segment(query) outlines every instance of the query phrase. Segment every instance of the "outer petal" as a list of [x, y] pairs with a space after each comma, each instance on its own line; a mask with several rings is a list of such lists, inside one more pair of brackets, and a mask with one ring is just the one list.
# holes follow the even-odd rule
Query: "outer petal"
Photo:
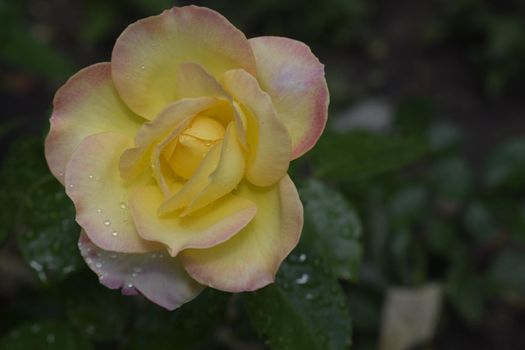
[[291, 156], [291, 140], [287, 130], [277, 117], [270, 96], [260, 89], [254, 77], [242, 70], [232, 70], [224, 74], [223, 79], [225, 87], [244, 108], [247, 121], [247, 140], [249, 151], [246, 173], [246, 178], [252, 183], [259, 186], [269, 186], [280, 180], [287, 172]]
[[56, 93], [53, 104], [53, 113], [51, 119], [51, 128], [46, 140], [45, 152], [47, 161], [52, 172], [60, 182], [64, 183], [65, 168], [73, 152], [85, 137], [101, 132], [110, 131], [117, 131], [133, 136], [144, 120], [133, 113], [126, 107], [118, 95], [111, 80], [111, 69], [109, 63], [99, 63], [83, 69], [69, 79]]
[[112, 56], [112, 67], [113, 79], [122, 98], [133, 111], [149, 119], [153, 119], [167, 104], [173, 101], [177, 90], [177, 75], [181, 62], [193, 62], [201, 65], [215, 77], [230, 69], [241, 68], [255, 74], [255, 60], [250, 45], [243, 33], [238, 30], [221, 15], [210, 9], [193, 6], [165, 10], [162, 14], [141, 20], [129, 26], [116, 41]]
[[257, 213], [254, 219], [240, 232], [226, 242], [209, 249], [188, 249], [181, 252], [180, 256], [187, 272], [195, 279], [201, 283], [222, 290], [231, 292], [252, 291], [260, 288], [274, 281], [275, 275], [282, 261], [298, 243], [303, 223], [303, 208], [293, 183], [287, 175], [278, 183], [273, 186], [265, 188], [256, 187], [246, 182], [241, 185], [236, 195], [249, 199], [257, 204]]
[[117, 289], [122, 288], [122, 293], [126, 295], [135, 295], [139, 292], [153, 302], [169, 310], [173, 310], [197, 296], [202, 291], [203, 286], [192, 280], [184, 270], [179, 260], [170, 257], [162, 251], [143, 254], [122, 254], [103, 250], [92, 243], [84, 233], [80, 235], [79, 246], [82, 255], [90, 267], [99, 277], [100, 283], [111, 289]]
[[79, 146], [71, 158], [66, 170], [66, 192], [76, 206], [76, 220], [93, 242], [102, 249], [126, 253], [140, 253], [159, 249], [160, 245], [145, 241], [138, 235], [128, 208], [128, 197], [129, 185], [124, 183], [119, 175], [118, 166], [118, 160], [121, 154], [130, 144], [131, 140], [124, 135], [114, 132], [107, 132], [93, 135], [86, 138]]
[[176, 256], [182, 249], [191, 248], [208, 248], [226, 240], [238, 232], [252, 220], [257, 210], [255, 204], [248, 200], [230, 195], [223, 198], [207, 208], [192, 215], [181, 218], [176, 215], [171, 215], [160, 218], [157, 214], [157, 209], [163, 201], [163, 195], [156, 186], [143, 186], [133, 190], [130, 197], [130, 206], [139, 234], [147, 240], [160, 242], [166, 245], [171, 255]]
[[293, 151], [292, 156], [294, 160], [312, 148], [320, 136], [326, 124], [329, 96], [324, 73], [324, 67], [305, 44], [288, 38], [266, 36], [255, 38], [249, 40], [256, 57], [258, 76], [258, 80], [264, 90], [270, 94], [279, 118], [287, 128], [292, 138]]

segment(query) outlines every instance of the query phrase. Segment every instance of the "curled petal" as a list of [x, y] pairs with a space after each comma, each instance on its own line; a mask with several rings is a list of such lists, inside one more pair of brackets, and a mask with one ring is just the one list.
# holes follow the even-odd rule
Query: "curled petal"
[[289, 177], [285, 176], [280, 182], [272, 186], [263, 188], [254, 186], [246, 182], [241, 185], [235, 195], [253, 201], [257, 206], [257, 213], [255, 217], [247, 226], [234, 236], [225, 242], [208, 249], [186, 249], [179, 254], [186, 270], [192, 277], [201, 283], [217, 289], [232, 292], [252, 291], [261, 288], [274, 281], [275, 275], [281, 263], [296, 245], [300, 237], [303, 221], [303, 209], [295, 187]]
[[229, 126], [224, 137], [222, 144], [220, 159], [216, 169], [210, 175], [208, 179], [208, 183], [204, 189], [192, 200], [181, 215], [187, 215], [206, 206], [221, 197], [229, 193], [236, 188], [241, 181], [245, 171], [245, 157], [237, 136], [235, 124], [231, 123]]
[[253, 202], [233, 195], [228, 195], [215, 202], [213, 206], [208, 207], [190, 216], [180, 217], [176, 215], [169, 215], [161, 217], [157, 216], [157, 209], [163, 201], [162, 193], [154, 186], [144, 186], [133, 189], [130, 198], [130, 204], [136, 226], [140, 235], [147, 240], [160, 242], [166, 245], [171, 255], [176, 256], [181, 250], [189, 248], [207, 248], [225, 241], [238, 232], [250, 222], [256, 213], [256, 207]]
[[312, 148], [320, 136], [326, 124], [329, 96], [324, 73], [324, 67], [305, 44], [288, 38], [266, 36], [255, 38], [249, 40], [256, 58], [258, 75], [258, 80], [263, 90], [269, 93], [271, 97], [279, 118], [289, 131], [292, 141], [292, 156], [294, 160]]
[[122, 289], [122, 293], [126, 295], [135, 295], [140, 293], [153, 302], [169, 310], [173, 310], [194, 298], [202, 291], [203, 287], [188, 276], [178, 259], [173, 258], [161, 251], [142, 254], [124, 254], [103, 250], [92, 243], [86, 235], [82, 232], [79, 242], [79, 247], [82, 255], [88, 265], [99, 277], [101, 283], [111, 289]]
[[225, 88], [240, 103], [247, 121], [247, 140], [249, 151], [246, 172], [246, 178], [252, 183], [259, 186], [269, 186], [280, 180], [287, 172], [291, 156], [291, 140], [287, 130], [278, 118], [269, 95], [262, 91], [254, 77], [242, 70], [233, 70], [225, 73], [223, 77]]
[[143, 171], [145, 167], [149, 166], [150, 156], [155, 146], [163, 140], [171, 140], [179, 134], [191, 121], [194, 116], [199, 113], [214, 106], [217, 102], [217, 99], [209, 97], [202, 97], [200, 98], [190, 98], [182, 99], [167, 106], [154, 121], [144, 124], [138, 132], [135, 138], [136, 147], [130, 148], [123, 153], [119, 166], [121, 175], [125, 180], [131, 180], [137, 177]]
[[181, 63], [192, 62], [202, 65], [215, 77], [230, 69], [241, 68], [255, 74], [255, 61], [251, 47], [245, 36], [222, 16], [213, 10], [194, 6], [169, 9], [159, 15], [140, 20], [128, 27], [117, 40], [112, 55], [112, 75], [119, 93], [128, 106], [139, 115], [151, 120], [169, 103], [176, 99], [177, 83], [176, 77]]
[[51, 119], [51, 127], [45, 143], [45, 155], [51, 171], [60, 182], [64, 184], [64, 177], [66, 166], [72, 154], [84, 138], [90, 135], [107, 131], [118, 131], [133, 137], [144, 120], [133, 113], [123, 103], [115, 89], [111, 77], [110, 63], [99, 63], [83, 69], [70, 78], [56, 93], [53, 104], [53, 113]]
[[138, 235], [128, 208], [128, 196], [129, 186], [135, 184], [127, 184], [120, 178], [118, 168], [118, 160], [122, 152], [130, 145], [131, 141], [127, 136], [114, 132], [107, 132], [89, 136], [82, 142], [72, 156], [67, 166], [65, 182], [66, 192], [73, 202], [76, 209], [76, 220], [93, 242], [102, 249], [125, 253], [141, 253], [159, 249], [159, 245], [144, 240]]
[[158, 211], [159, 215], [164, 215], [171, 213], [188, 205], [210, 182], [210, 176], [217, 167], [220, 160], [221, 151], [223, 142], [222, 141], [215, 144], [206, 155], [197, 169], [190, 179], [171, 197], [166, 200], [160, 207]]

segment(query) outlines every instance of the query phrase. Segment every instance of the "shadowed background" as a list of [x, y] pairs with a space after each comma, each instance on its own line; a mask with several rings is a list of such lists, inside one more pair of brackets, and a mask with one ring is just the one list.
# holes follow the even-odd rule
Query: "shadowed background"
[[[522, 331], [525, 326], [525, 139], [525, 3], [521, 1], [457, 0], [328, 0], [311, 3], [303, 0], [192, 1], [219, 11], [249, 37], [265, 35], [287, 36], [307, 43], [325, 66], [331, 99], [328, 129], [316, 149], [290, 169], [310, 212], [329, 210], [319, 223], [306, 222], [319, 240], [331, 240], [329, 230], [351, 230], [355, 251], [344, 255], [346, 275], [339, 278], [352, 323], [353, 349], [525, 349]], [[133, 21], [190, 1], [146, 0], [105, 1], [27, 0], [16, 1], [0, 0], [0, 158], [3, 163], [0, 226], [0, 343], [8, 349], [90, 349], [285, 349], [279, 340], [281, 330], [265, 327], [252, 313], [259, 303], [223, 293], [207, 292], [190, 307], [171, 313], [103, 289], [85, 268], [76, 251], [77, 230], [70, 205], [50, 195], [57, 185], [48, 180], [40, 144], [47, 131], [53, 94], [79, 68], [110, 59], [112, 46], [123, 29]], [[350, 214], [341, 219], [327, 208], [341, 204]], [[405, 328], [395, 328], [400, 319], [412, 319]]]

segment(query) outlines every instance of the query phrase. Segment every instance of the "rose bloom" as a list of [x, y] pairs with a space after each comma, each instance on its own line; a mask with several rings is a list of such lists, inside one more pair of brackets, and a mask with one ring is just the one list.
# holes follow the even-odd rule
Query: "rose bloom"
[[56, 93], [50, 131], [46, 141], [46, 158], [52, 172], [64, 186], [76, 209], [76, 220], [82, 229], [79, 245], [83, 257], [105, 286], [130, 295], [141, 293], [154, 302], [168, 309], [173, 309], [192, 299], [206, 286], [229, 292], [253, 291], [273, 282], [279, 266], [298, 242], [303, 224], [303, 209], [295, 187], [287, 173], [290, 161], [301, 156], [315, 144], [324, 128], [327, 116], [328, 95], [323, 66], [305, 44], [291, 39], [269, 36], [248, 39], [221, 15], [207, 8], [190, 6], [172, 9], [132, 24], [117, 39], [110, 62], [99, 63], [83, 69], [73, 76]]

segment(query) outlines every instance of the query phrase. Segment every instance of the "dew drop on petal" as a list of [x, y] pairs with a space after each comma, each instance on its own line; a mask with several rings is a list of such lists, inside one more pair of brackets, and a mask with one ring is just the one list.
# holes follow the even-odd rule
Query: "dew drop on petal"
[[111, 221], [108, 219], [104, 221], [104, 225], [106, 226], [110, 226], [111, 225]]
[[306, 257], [307, 259], [306, 253], [305, 255], [304, 253], [299, 256], [299, 261], [302, 262], [306, 261]]
[[114, 231], [113, 230], [112, 235], [113, 237], [117, 237], [118, 236], [118, 232]]
[[308, 274], [304, 273], [300, 276], [300, 277], [296, 279], [296, 283], [302, 285], [302, 284], [306, 284], [308, 282], [309, 278]]
[[131, 283], [130, 283], [126, 286], [129, 288], [133, 288], [135, 286]]
[[98, 208], [96, 209], [97, 213], [101, 213], [102, 211], [102, 209], [100, 208]]
[[94, 180], [94, 176], [93, 175], [89, 175], [88, 178], [92, 180], [93, 178]]
[[120, 205], [119, 205], [121, 209], [126, 209], [127, 207], [127, 205], [123, 202], [121, 202]]

